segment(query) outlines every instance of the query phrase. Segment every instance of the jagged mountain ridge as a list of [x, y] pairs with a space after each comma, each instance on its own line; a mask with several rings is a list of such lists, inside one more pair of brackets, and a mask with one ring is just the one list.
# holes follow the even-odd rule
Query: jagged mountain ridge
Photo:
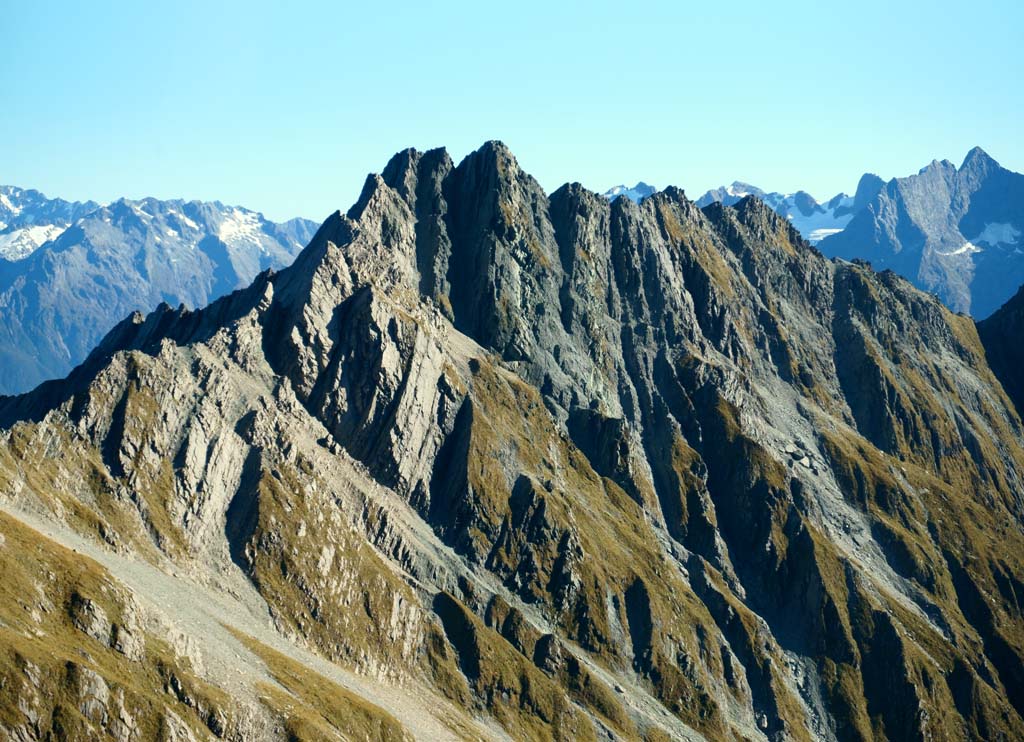
[[[547, 196], [501, 144], [489, 143], [456, 166], [443, 150], [401, 153], [367, 183], [355, 207], [328, 219], [294, 264], [196, 312], [165, 307], [119, 324], [72, 376], [0, 405], [6, 440], [0, 452], [0, 489], [16, 507], [41, 509], [69, 527], [206, 580], [246, 578], [267, 604], [278, 630], [336, 662], [424, 687], [469, 716], [485, 713], [515, 738], [981, 739], [1022, 734], [1022, 616], [1014, 596], [1022, 574], [1020, 417], [988, 366], [975, 326], [893, 274], [823, 258], [784, 220], [755, 198], [699, 209], [673, 188], [642, 201], [607, 200], [572, 183]], [[211, 714], [224, 735], [245, 736], [252, 691]], [[25, 692], [16, 666], [1, 701], [52, 721], [53, 709]], [[166, 714], [123, 699], [137, 719]], [[188, 712], [200, 730], [212, 717]], [[110, 723], [86, 716], [82, 729]]]
[[731, 185], [709, 190], [695, 201], [702, 208], [714, 202], [720, 202], [726, 205], [734, 205], [745, 197], [753, 195], [762, 200], [782, 216], [788, 219], [807, 241], [815, 245], [828, 236], [841, 232], [849, 223], [853, 216], [866, 206], [885, 183], [877, 176], [868, 172], [860, 178], [854, 197], [841, 192], [825, 202], [818, 203], [811, 195], [804, 191], [787, 194], [776, 192], [766, 192], [755, 186], [735, 180]]
[[41, 245], [58, 235], [80, 217], [98, 208], [99, 204], [92, 201], [82, 202], [69, 202], [62, 199], [51, 199], [34, 189], [23, 189], [13, 186], [0, 186], [0, 261], [14, 261], [27, 257]]
[[[697, 199], [695, 203], [702, 208], [716, 202], [731, 206], [748, 196], [755, 196], [767, 204], [778, 213], [791, 221], [805, 239], [815, 245], [827, 236], [840, 232], [858, 211], [863, 208], [884, 184], [878, 176], [866, 173], [859, 181], [855, 195], [851, 197], [842, 192], [825, 202], [819, 203], [811, 195], [804, 191], [787, 194], [776, 192], [766, 192], [755, 186], [735, 180], [731, 185], [709, 190]], [[621, 185], [605, 191], [604, 196], [610, 200], [624, 196], [635, 202], [654, 194], [658, 189], [642, 182], [631, 188]]]
[[144, 199], [137, 201], [122, 199], [105, 206], [50, 200], [33, 191], [18, 191], [17, 211], [8, 227], [12, 235], [43, 230], [47, 240], [16, 260], [0, 260], [0, 394], [26, 391], [46, 379], [61, 377], [78, 364], [115, 323], [134, 310], [149, 311], [162, 301], [197, 307], [249, 283], [260, 270], [287, 265], [315, 232], [315, 224], [298, 218], [278, 225], [251, 211], [214, 202]]
[[935, 292], [950, 308], [984, 319], [1014, 295], [1024, 280], [1024, 251], [1020, 237], [1024, 232], [1024, 176], [1003, 168], [978, 146], [968, 153], [959, 169], [951, 161], [934, 161], [915, 175], [890, 180], [850, 222], [845, 230], [820, 242], [820, 249], [830, 256], [867, 259], [880, 269], [892, 268], [924, 290]]

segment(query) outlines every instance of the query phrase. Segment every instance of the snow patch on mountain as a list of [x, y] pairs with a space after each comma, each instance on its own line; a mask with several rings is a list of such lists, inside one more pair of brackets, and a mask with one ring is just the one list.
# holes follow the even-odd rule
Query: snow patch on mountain
[[225, 217], [218, 228], [218, 236], [223, 242], [233, 245], [240, 243], [260, 244], [261, 222], [259, 215], [234, 207]]
[[60, 235], [66, 227], [59, 225], [39, 225], [13, 230], [4, 234], [0, 234], [0, 258], [13, 262], [29, 256], [42, 245]]
[[12, 202], [9, 198], [7, 194], [0, 192], [0, 207], [2, 207], [12, 215], [16, 215], [20, 214], [22, 210], [21, 206]]
[[181, 224], [193, 230], [199, 230], [200, 228], [197, 223], [182, 212], [174, 209], [169, 209], [168, 214], [176, 219]]
[[964, 244], [952, 251], [938, 254], [949, 256], [966, 254], [968, 255], [983, 252], [982, 248], [981, 248], [969, 241], [964, 243]]
[[610, 201], [613, 201], [620, 196], [624, 196], [635, 202], [639, 203], [642, 199], [652, 195], [658, 191], [655, 187], [641, 181], [631, 188], [624, 185], [619, 185], [609, 189], [602, 195]]
[[974, 243], [985, 243], [991, 246], [1004, 245], [1016, 245], [1021, 233], [1014, 225], [1007, 223], [991, 222], [993, 223], [986, 223], [984, 230], [970, 241]]

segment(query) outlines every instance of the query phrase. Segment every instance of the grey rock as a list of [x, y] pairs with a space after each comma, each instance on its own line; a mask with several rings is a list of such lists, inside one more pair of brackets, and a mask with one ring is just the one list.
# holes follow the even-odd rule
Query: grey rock
[[78, 710], [83, 716], [94, 724], [101, 727], [106, 726], [108, 719], [108, 707], [110, 700], [110, 689], [104, 679], [97, 673], [91, 669], [77, 664], [71, 663], [68, 668], [69, 682], [76, 692], [78, 701]]
[[172, 711], [166, 710], [163, 714], [157, 736], [158, 742], [196, 742], [196, 739], [190, 728]]
[[76, 628], [107, 646], [111, 639], [112, 626], [103, 608], [92, 600], [75, 592], [71, 597], [69, 611], [72, 622]]
[[818, 247], [827, 255], [849, 260], [858, 259], [868, 260], [877, 270], [892, 269], [924, 290], [936, 293], [951, 309], [985, 319], [1013, 295], [1024, 279], [1024, 176], [1003, 168], [978, 147], [970, 151], [959, 168], [947, 161], [934, 161], [915, 175], [890, 181], [878, 192], [841, 233], [825, 239]]

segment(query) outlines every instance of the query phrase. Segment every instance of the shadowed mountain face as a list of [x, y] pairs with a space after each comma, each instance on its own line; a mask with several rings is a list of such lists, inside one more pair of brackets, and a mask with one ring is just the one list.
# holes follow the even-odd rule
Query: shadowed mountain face
[[819, 248], [827, 255], [849, 259], [858, 258], [869, 260], [876, 269], [891, 268], [927, 291], [935, 292], [950, 308], [981, 318], [987, 317], [1013, 295], [1024, 280], [1024, 176], [1003, 168], [978, 147], [970, 152], [959, 169], [948, 161], [934, 162], [915, 175], [890, 181], [850, 222], [844, 231], [822, 241]]
[[0, 205], [11, 204], [11, 215], [0, 214], [0, 220], [9, 219], [6, 238], [19, 238], [20, 252], [0, 253], [0, 395], [26, 391], [44, 380], [62, 376], [81, 361], [110, 328], [133, 310], [149, 311], [163, 301], [197, 307], [249, 283], [259, 271], [286, 266], [311, 237], [316, 225], [300, 218], [278, 225], [251, 211], [223, 204], [145, 199], [138, 201], [121, 200], [107, 206], [50, 200], [35, 192], [6, 188], [0, 191]]
[[988, 362], [1018, 410], [1024, 409], [1024, 345], [1021, 341], [1024, 336], [1024, 285], [1003, 307], [978, 324], [978, 331], [985, 348]]
[[[364, 737], [363, 722], [397, 736], [544, 739], [978, 740], [1024, 737], [1024, 557], [1021, 419], [989, 365], [975, 325], [894, 274], [824, 257], [756, 197], [700, 209], [676, 190], [612, 202], [573, 183], [547, 195], [501, 143], [488, 143], [456, 166], [444, 150], [401, 152], [367, 181], [356, 205], [328, 219], [292, 265], [195, 312], [167, 307], [122, 321], [70, 377], [1, 403], [0, 490], [11, 513], [36, 512], [103, 549], [134, 555], [198, 587], [225, 585], [271, 616], [281, 652], [307, 652], [285, 670], [258, 651], [290, 696], [232, 667], [205, 632], [192, 632], [188, 704], [161, 690], [182, 662], [173, 646], [129, 694], [73, 692], [86, 681], [63, 679], [84, 661], [5, 632], [0, 724], [30, 739], [62, 723], [109, 730], [121, 707], [137, 727], [178, 722], [238, 739]], [[90, 583], [48, 586], [68, 637], [100, 635], [109, 664], [87, 666], [107, 688], [118, 688], [116, 636], [85, 607], [133, 590], [111, 556], [107, 593]], [[399, 689], [354, 691], [361, 714], [327, 714], [315, 657]], [[202, 605], [150, 605], [136, 588], [137, 612], [189, 631]], [[62, 687], [57, 698], [35, 691], [25, 672]], [[424, 710], [390, 718], [378, 708]]]

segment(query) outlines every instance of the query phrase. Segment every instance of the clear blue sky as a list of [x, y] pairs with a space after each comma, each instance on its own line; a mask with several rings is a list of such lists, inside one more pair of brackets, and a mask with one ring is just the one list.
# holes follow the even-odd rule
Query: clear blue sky
[[296, 215], [319, 219], [355, 200], [367, 171], [378, 171], [399, 148], [446, 146], [457, 160], [488, 139], [502, 139], [549, 191], [572, 179], [598, 191], [624, 181], [680, 185], [694, 198], [708, 188], [740, 178], [773, 190], [805, 189], [821, 199], [852, 188], [865, 169], [887, 177], [912, 173], [933, 159], [960, 160], [976, 143], [1009, 168], [1024, 171], [1024, 13], [1019, 2], [647, 2], [381, 3], [291, 2], [60, 2], [0, 0], [0, 180], [69, 198], [107, 200], [121, 195], [214, 199], [250, 206], [276, 219]]

